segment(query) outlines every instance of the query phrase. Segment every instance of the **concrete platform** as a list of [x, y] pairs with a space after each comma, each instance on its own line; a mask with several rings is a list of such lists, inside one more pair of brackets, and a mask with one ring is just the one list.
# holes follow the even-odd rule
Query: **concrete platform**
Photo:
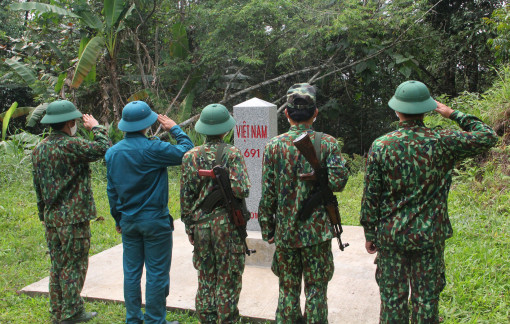
[[[343, 253], [338, 248], [336, 240], [332, 241], [335, 264], [335, 272], [328, 289], [329, 323], [361, 323], [365, 324], [378, 323], [379, 305], [379, 293], [374, 277], [375, 267], [373, 263], [374, 257], [365, 252], [362, 227], [344, 226], [343, 241], [351, 244]], [[176, 220], [175, 225], [172, 266], [170, 277], [171, 281], [170, 294], [167, 300], [167, 308], [172, 309], [194, 310], [194, 301], [197, 285], [196, 271], [192, 264], [192, 247], [189, 243], [181, 220]], [[278, 300], [278, 279], [267, 266], [246, 265], [243, 277], [243, 288], [240, 299], [239, 306], [241, 315], [248, 318], [273, 320]], [[122, 244], [90, 257], [88, 273], [82, 295], [85, 299], [123, 302]], [[22, 289], [21, 292], [27, 294], [48, 294], [48, 277], [41, 280]], [[260, 232], [249, 232], [249, 240], [260, 238]], [[261, 244], [267, 243], [258, 241], [257, 252], [262, 258]], [[267, 257], [271, 253], [265, 252], [266, 261], [256, 261], [269, 264]], [[142, 278], [142, 290], [144, 290], [145, 278]], [[302, 294], [301, 306], [304, 307], [304, 299]], [[247, 255], [247, 264], [254, 263], [248, 260]]]

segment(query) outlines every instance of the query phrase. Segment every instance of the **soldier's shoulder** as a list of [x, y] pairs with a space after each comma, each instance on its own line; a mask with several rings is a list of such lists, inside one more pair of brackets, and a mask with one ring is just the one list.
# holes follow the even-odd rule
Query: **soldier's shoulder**
[[401, 133], [397, 130], [390, 132], [383, 135], [375, 139], [372, 144], [372, 150], [379, 149], [393, 143], [399, 139]]
[[49, 140], [51, 139], [48, 137], [46, 137], [36, 145], [32, 152], [32, 155], [36, 155], [41, 153], [41, 152], [46, 150], [49, 148], [50, 150], [52, 146], [54, 146]]
[[285, 141], [289, 141], [291, 138], [290, 139], [290, 135], [287, 131], [286, 133], [283, 133], [272, 138], [268, 141], [267, 145], [272, 146]]
[[336, 143], [337, 141], [337, 139], [331, 135], [324, 133], [323, 133], [321, 137], [321, 141], [329, 142], [332, 143]]
[[194, 156], [198, 154], [200, 151], [202, 146], [196, 146], [187, 151], [184, 155], [184, 157]]
[[241, 152], [239, 148], [234, 145], [230, 144], [227, 144], [226, 148], [225, 146], [225, 151], [230, 151], [228, 152], [234, 153], [236, 154]]

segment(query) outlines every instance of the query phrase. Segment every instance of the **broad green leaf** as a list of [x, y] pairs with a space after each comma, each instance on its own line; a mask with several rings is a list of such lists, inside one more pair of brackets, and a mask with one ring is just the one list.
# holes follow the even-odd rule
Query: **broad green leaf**
[[135, 3], [128, 8], [125, 8], [119, 17], [118, 24], [116, 31], [116, 33], [117, 33], [124, 29], [125, 25], [124, 24], [124, 20], [130, 16], [135, 8]]
[[19, 143], [23, 143], [25, 148], [31, 148], [36, 146], [42, 139], [40, 136], [36, 135], [23, 131], [23, 132], [9, 136], [9, 139], [16, 141]]
[[64, 72], [59, 75], [58, 80], [55, 86], [55, 92], [58, 93], [62, 88], [67, 75], [67, 72]]
[[47, 103], [43, 103], [38, 106], [34, 109], [32, 111], [27, 117], [27, 124], [25, 124], [29, 127], [34, 127], [42, 118], [49, 104]]
[[[12, 114], [10, 118], [15, 118], [26, 115], [33, 111], [35, 109], [32, 107], [18, 107]], [[4, 121], [3, 120], [7, 112], [3, 112], [5, 113], [0, 114], [0, 121]]]
[[87, 75], [85, 79], [84, 78], [84, 82], [89, 83], [95, 83], [96, 81], [96, 75], [97, 77], [96, 70], [96, 65], [94, 65], [91, 70]]
[[97, 59], [103, 50], [104, 43], [104, 39], [100, 36], [96, 36], [88, 42], [84, 49], [82, 54], [80, 57], [76, 67], [71, 86], [74, 88], [78, 88], [90, 72], [95, 66]]
[[399, 70], [400, 73], [406, 77], [404, 78], [409, 78], [410, 75], [412, 71], [412, 68], [408, 66], [402, 66]]
[[6, 133], [9, 122], [12, 115], [16, 109], [18, 105], [17, 101], [16, 103], [15, 101], [11, 106], [6, 112], [2, 122], [2, 141], [4, 141], [6, 136]]
[[357, 73], [361, 73], [367, 69], [368, 65], [366, 62], [362, 62], [360, 63], [355, 66], [356, 72]]
[[20, 10], [29, 11], [34, 10], [43, 13], [51, 12], [63, 16], [73, 17], [78, 18], [78, 16], [71, 11], [63, 8], [52, 5], [36, 2], [25, 2], [21, 3], [15, 3], [10, 5], [9, 8], [12, 10]]
[[[95, 82], [96, 80], [96, 65], [94, 64], [92, 68], [83, 81], [88, 82]], [[85, 37], [83, 37], [80, 42], [79, 55], [78, 57], [81, 58], [82, 53], [89, 41], [89, 38]]]
[[90, 40], [88, 37], [82, 37], [80, 41], [78, 56], [78, 58], [81, 58], [81, 56], [86, 46]]
[[36, 82], [36, 76], [32, 70], [23, 64], [13, 59], [9, 58], [10, 59], [5, 59], [5, 61], [4, 62], [17, 72], [29, 86]]
[[180, 23], [177, 23], [172, 26], [172, 40], [170, 44], [170, 53], [171, 57], [175, 58], [184, 59], [188, 56], [189, 50], [189, 46], [188, 39], [186, 31], [184, 24]]
[[101, 30], [103, 28], [103, 24], [99, 17], [90, 11], [86, 10], [83, 10], [78, 13], [81, 20], [84, 24], [93, 29], [97, 31], [97, 30]]
[[111, 29], [117, 22], [120, 16], [124, 9], [125, 5], [125, 1], [123, 0], [105, 0], [104, 3], [104, 13], [106, 24], [107, 29]]

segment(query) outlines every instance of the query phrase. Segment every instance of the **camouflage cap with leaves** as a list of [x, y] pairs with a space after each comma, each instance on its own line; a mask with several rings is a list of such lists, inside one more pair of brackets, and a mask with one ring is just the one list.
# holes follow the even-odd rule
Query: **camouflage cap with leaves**
[[[316, 92], [315, 87], [307, 83], [300, 83], [292, 85], [288, 90], [287, 93], [287, 105], [289, 108], [300, 109], [305, 109], [315, 107], [316, 99]], [[298, 104], [296, 104], [296, 101], [301, 102]], [[296, 100], [301, 99], [303, 100]]]

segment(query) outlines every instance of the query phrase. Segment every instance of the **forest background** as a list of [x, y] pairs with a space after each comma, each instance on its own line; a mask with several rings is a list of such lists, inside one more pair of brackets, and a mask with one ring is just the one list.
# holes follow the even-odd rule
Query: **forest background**
[[[131, 100], [146, 100], [156, 112], [171, 115], [199, 144], [201, 139], [193, 130], [193, 124], [203, 107], [214, 102], [223, 103], [230, 111], [237, 103], [256, 97], [276, 104], [280, 112], [284, 108], [286, 90], [294, 83], [309, 82], [317, 87], [320, 112], [314, 127], [339, 138], [352, 175], [346, 190], [339, 197], [345, 224], [357, 225], [363, 175], [363, 157], [374, 139], [395, 127], [396, 118], [387, 105], [398, 84], [409, 79], [420, 80], [428, 85], [433, 96], [457, 109], [474, 114], [491, 124], [502, 138], [497, 147], [484, 156], [458, 164], [449, 204], [455, 235], [448, 243], [446, 254], [448, 285], [441, 297], [441, 315], [447, 322], [506, 323], [510, 321], [510, 259], [507, 252], [510, 244], [509, 214], [510, 210], [507, 125], [510, 114], [510, 69], [508, 65], [510, 30], [510, 12], [506, 1], [408, 0], [361, 1], [357, 0], [220, 0], [216, 1], [170, 0], [139, 1], [97, 0], [23, 2], [10, 0], [0, 0], [0, 120], [3, 126], [0, 147], [0, 261], [0, 322], [24, 323], [47, 318], [47, 298], [16, 295], [17, 290], [47, 275], [49, 263], [44, 240], [44, 232], [37, 220], [34, 194], [31, 185], [29, 152], [47, 132], [38, 122], [49, 102], [63, 98], [73, 101], [82, 112], [92, 114], [108, 127], [114, 142], [123, 137], [116, 127], [124, 105]], [[115, 234], [105, 195], [104, 165], [96, 162], [93, 166], [94, 191], [99, 212], [98, 222], [93, 223], [92, 255], [121, 242]], [[95, 302], [91, 305], [103, 313], [97, 323], [123, 322], [123, 306]], [[170, 179], [172, 213], [178, 217], [178, 169], [172, 169]], [[426, 117], [427, 124], [437, 127], [455, 127], [432, 113]], [[169, 318], [192, 322], [196, 321], [191, 314], [169, 314]], [[279, 132], [288, 129], [287, 120], [279, 113]], [[82, 128], [81, 136], [89, 136]]]

